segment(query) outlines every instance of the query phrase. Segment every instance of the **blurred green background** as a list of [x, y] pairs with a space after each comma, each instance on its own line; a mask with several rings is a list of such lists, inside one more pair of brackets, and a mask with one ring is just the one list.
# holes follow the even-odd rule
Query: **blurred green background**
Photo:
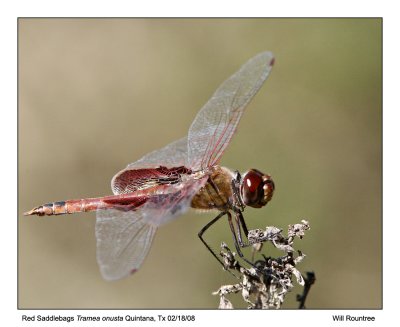
[[[302, 271], [313, 270], [317, 278], [306, 304], [308, 308], [380, 308], [382, 304], [382, 56], [381, 19], [19, 19], [19, 308], [216, 308], [220, 299], [210, 294], [222, 285], [236, 282], [218, 264], [197, 238], [197, 232], [216, 214], [191, 212], [158, 230], [150, 253], [141, 270], [131, 277], [115, 282], [106, 282], [101, 278], [96, 261], [94, 228], [95, 213], [53, 217], [23, 217], [22, 213], [38, 205], [52, 201], [99, 196], [111, 194], [110, 181], [114, 174], [143, 155], [185, 135], [195, 115], [219, 85], [251, 57], [265, 50], [273, 51], [277, 61], [269, 78], [244, 115], [236, 135], [222, 160], [222, 165], [243, 171], [253, 167], [271, 174], [277, 186], [273, 200], [263, 210], [246, 208], [245, 215], [249, 229], [274, 225], [283, 228], [306, 217], [312, 229], [295, 245], [308, 255], [298, 268]], [[221, 241], [231, 242], [227, 220], [222, 220], [206, 234], [206, 238], [217, 250]], [[287, 298], [283, 308], [296, 308], [295, 294], [302, 290], [297, 287]], [[245, 306], [238, 300], [233, 301], [237, 307]]]

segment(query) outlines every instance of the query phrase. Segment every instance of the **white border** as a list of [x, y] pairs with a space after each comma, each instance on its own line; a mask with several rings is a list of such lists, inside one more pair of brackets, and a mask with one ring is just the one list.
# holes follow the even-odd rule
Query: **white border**
[[[16, 109], [17, 83], [17, 16], [142, 16], [205, 17], [242, 16], [285, 17], [295, 16], [306, 17], [384, 17], [384, 211], [384, 309], [367, 311], [334, 310], [290, 311], [271, 312], [251, 311], [251, 317], [247, 311], [212, 311], [202, 310], [193, 312], [198, 318], [195, 325], [204, 325], [216, 322], [243, 326], [247, 324], [269, 324], [287, 322], [292, 322], [298, 326], [309, 326], [310, 322], [321, 323], [325, 326], [331, 322], [333, 314], [376, 316], [377, 322], [368, 324], [381, 326], [395, 319], [398, 285], [396, 270], [397, 258], [395, 251], [399, 218], [398, 209], [399, 161], [399, 114], [398, 87], [399, 65], [398, 18], [395, 6], [369, 1], [291, 1], [273, 2], [248, 0], [244, 1], [227, 1], [204, 0], [200, 2], [171, 0], [167, 1], [153, 0], [145, 2], [121, 1], [68, 1], [15, 1], [2, 8], [1, 22], [1, 71], [2, 108], [1, 148], [2, 158], [1, 162], [2, 182], [1, 194], [2, 204], [2, 235], [1, 239], [2, 259], [1, 279], [2, 283], [1, 302], [2, 313], [0, 320], [4, 325], [22, 325], [21, 318], [22, 314], [50, 314], [77, 315], [72, 311], [17, 311], [17, 280], [16, 216], [17, 202], [17, 113]], [[79, 311], [79, 314], [96, 315], [104, 314], [115, 315], [119, 313], [125, 317], [126, 311]], [[161, 310], [135, 311], [136, 315], [157, 315]], [[190, 310], [179, 310], [168, 313], [191, 314]], [[110, 326], [110, 323], [96, 323], [100, 326]]]

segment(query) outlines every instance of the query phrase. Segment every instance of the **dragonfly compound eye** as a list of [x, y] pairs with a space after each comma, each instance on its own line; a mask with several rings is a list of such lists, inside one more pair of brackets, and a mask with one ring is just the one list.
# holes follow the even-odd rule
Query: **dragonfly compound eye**
[[241, 193], [242, 199], [244, 204], [255, 208], [259, 208], [266, 205], [271, 199], [275, 188], [274, 182], [269, 175], [266, 175], [255, 169], [250, 169], [244, 176], [241, 185]]

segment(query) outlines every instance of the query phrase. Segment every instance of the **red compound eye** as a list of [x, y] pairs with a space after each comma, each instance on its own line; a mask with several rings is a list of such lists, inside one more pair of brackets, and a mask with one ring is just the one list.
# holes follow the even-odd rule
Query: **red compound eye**
[[264, 174], [257, 170], [253, 169], [245, 174], [242, 181], [241, 188], [241, 192], [242, 200], [245, 205], [251, 206], [257, 208], [264, 206], [271, 199], [274, 189], [274, 184], [270, 176]]
[[246, 185], [246, 186], [250, 192], [256, 192], [262, 182], [262, 175], [257, 172], [253, 171], [249, 171], [245, 176], [244, 181]]

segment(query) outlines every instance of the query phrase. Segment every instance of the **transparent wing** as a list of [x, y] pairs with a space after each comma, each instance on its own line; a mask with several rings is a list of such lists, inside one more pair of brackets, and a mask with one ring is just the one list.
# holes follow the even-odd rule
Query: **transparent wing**
[[135, 211], [128, 211], [126, 212], [113, 209], [107, 210], [101, 210], [97, 212], [96, 228], [97, 250], [97, 259], [103, 278], [107, 280], [116, 280], [127, 276], [137, 270], [143, 262], [149, 250], [157, 228], [144, 222], [141, 210]]
[[188, 164], [193, 169], [199, 169], [214, 165], [218, 162], [223, 152], [228, 145], [234, 133], [245, 108], [260, 88], [270, 73], [274, 60], [272, 52], [263, 52], [252, 58], [218, 88], [211, 98], [198, 113], [189, 130], [188, 137]]
[[186, 166], [188, 157], [187, 152], [187, 136], [169, 144], [162, 149], [156, 150], [147, 154], [137, 161], [130, 164], [124, 169], [117, 173], [113, 178], [111, 182], [111, 187], [114, 194], [120, 194], [120, 189], [117, 184], [116, 181], [120, 175], [124, 173], [128, 170], [143, 168], [153, 168], [161, 166], [164, 166], [169, 168], [182, 166]]
[[156, 150], [147, 154], [140, 159], [128, 165], [127, 168], [131, 169], [142, 168], [151, 168], [160, 166], [160, 165], [168, 167], [187, 166], [187, 150], [188, 148], [187, 137], [185, 137], [173, 142], [158, 150]]
[[205, 183], [208, 178], [204, 178], [194, 181], [188, 181], [179, 185], [168, 187], [165, 194], [156, 194], [150, 197], [144, 205], [136, 210], [130, 211], [122, 211], [114, 209], [100, 210], [97, 213], [96, 229], [97, 249], [97, 260], [103, 277], [107, 280], [116, 280], [127, 276], [137, 271], [143, 262], [150, 248], [157, 227], [171, 220], [184, 213], [190, 206], [191, 199], [196, 193]]

